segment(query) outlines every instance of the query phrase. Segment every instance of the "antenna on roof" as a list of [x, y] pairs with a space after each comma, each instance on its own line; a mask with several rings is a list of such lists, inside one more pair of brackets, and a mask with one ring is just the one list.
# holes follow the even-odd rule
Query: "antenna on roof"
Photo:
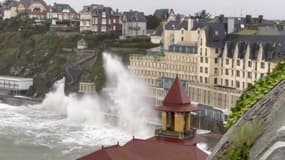
[[243, 17], [243, 9], [241, 7], [241, 12], [240, 17]]

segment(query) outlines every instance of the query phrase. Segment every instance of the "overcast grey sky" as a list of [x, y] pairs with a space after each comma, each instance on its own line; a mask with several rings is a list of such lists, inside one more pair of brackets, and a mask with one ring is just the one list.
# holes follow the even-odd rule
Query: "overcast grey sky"
[[256, 16], [256, 15], [263, 14], [267, 18], [281, 19], [285, 19], [285, 0], [46, 0], [47, 4], [51, 4], [55, 2], [62, 3], [70, 3], [78, 12], [82, 7], [84, 5], [94, 3], [103, 4], [109, 6], [113, 8], [117, 8], [122, 11], [133, 9], [143, 11], [147, 14], [153, 13], [155, 9], [160, 8], [173, 8], [177, 12], [182, 13], [186, 15], [192, 14], [200, 10], [205, 9], [209, 11], [213, 15], [218, 15], [222, 13], [228, 16], [241, 16], [241, 10], [243, 10], [243, 15], [249, 13]]

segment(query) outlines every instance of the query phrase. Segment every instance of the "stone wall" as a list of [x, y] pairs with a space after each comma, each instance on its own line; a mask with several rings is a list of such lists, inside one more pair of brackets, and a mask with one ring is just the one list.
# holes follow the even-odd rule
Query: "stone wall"
[[[280, 83], [261, 100], [256, 104], [241, 118], [240, 118], [236, 124], [232, 126], [219, 142], [216, 146], [212, 153], [208, 158], [208, 160], [213, 160], [215, 156], [216, 156], [222, 151], [230, 145], [230, 138], [236, 128], [243, 125], [245, 123], [254, 119], [262, 118], [265, 119], [265, 130], [262, 136], [257, 140], [253, 146], [250, 151], [250, 160], [257, 160], [261, 159], [264, 155], [276, 141], [280, 140], [278, 133], [279, 128], [285, 125], [285, 116], [284, 118], [285, 111], [285, 107], [282, 106], [285, 104], [285, 81], [283, 81]], [[264, 159], [267, 160], [267, 158]]]

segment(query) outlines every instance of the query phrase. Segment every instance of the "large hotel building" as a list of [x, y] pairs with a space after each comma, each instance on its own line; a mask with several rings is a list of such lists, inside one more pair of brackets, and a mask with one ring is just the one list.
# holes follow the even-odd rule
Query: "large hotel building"
[[280, 24], [273, 21], [265, 20], [260, 15], [257, 19], [250, 16], [244, 18], [226, 18], [222, 16], [209, 20], [193, 18], [180, 18], [170, 20], [164, 25], [163, 42], [163, 54], [155, 53], [143, 56], [137, 55], [130, 56], [130, 62], [129, 69], [134, 73], [147, 82], [150, 87], [154, 90], [156, 103], [157, 105], [161, 103], [174, 79], [178, 75], [191, 98], [193, 102], [214, 107], [222, 110], [227, 113], [229, 112], [231, 107], [233, 107], [243, 91], [257, 80], [263, 77], [268, 73], [271, 72], [279, 61], [284, 59], [285, 47], [285, 40], [284, 31], [280, 28]]

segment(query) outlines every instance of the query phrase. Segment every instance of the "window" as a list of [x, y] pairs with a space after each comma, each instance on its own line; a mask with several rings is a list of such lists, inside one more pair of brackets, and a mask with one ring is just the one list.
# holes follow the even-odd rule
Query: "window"
[[226, 59], [226, 63], [228, 66], [229, 62], [229, 59]]
[[250, 72], [248, 72], [248, 78], [252, 78], [252, 73]]
[[237, 60], [237, 66], [240, 66], [240, 60]]
[[216, 53], [217, 55], [219, 53], [219, 49], [217, 47], [215, 51]]
[[261, 68], [264, 69], [265, 67], [265, 63], [263, 62], [261, 62]]
[[205, 83], [208, 83], [208, 78], [205, 77]]
[[181, 41], [183, 42], [184, 41], [184, 37], [181, 37]]
[[225, 85], [228, 86], [229, 86], [229, 82], [227, 78], [225, 81]]
[[217, 80], [218, 82], [217, 78], [214, 78], [214, 84], [217, 84]]
[[208, 63], [208, 57], [205, 58], [205, 63]]
[[207, 47], [205, 51], [205, 56], [207, 56]]
[[203, 77], [200, 77], [200, 83], [203, 83]]
[[200, 54], [202, 57], [202, 48], [200, 48]]
[[204, 44], [203, 43], [203, 39], [201, 37], [200, 45]]
[[264, 78], [264, 73], [261, 73], [260, 78]]
[[215, 64], [218, 64], [218, 58], [215, 58]]
[[240, 77], [240, 71], [238, 69], [236, 72], [236, 76], [239, 77]]
[[236, 88], [240, 88], [240, 82], [238, 81], [236, 81]]
[[181, 30], [181, 34], [184, 34], [184, 30]]
[[205, 72], [207, 75], [208, 71], [208, 68], [206, 66], [205, 68]]
[[218, 68], [215, 68], [214, 71], [215, 74], [218, 74]]
[[226, 73], [224, 74], [229, 75], [229, 70], [227, 68], [225, 71]]
[[252, 67], [252, 62], [250, 61], [248, 61], [248, 67]]
[[200, 73], [203, 73], [203, 67], [200, 67]]
[[201, 57], [200, 60], [201, 63], [203, 63], [203, 57]]

